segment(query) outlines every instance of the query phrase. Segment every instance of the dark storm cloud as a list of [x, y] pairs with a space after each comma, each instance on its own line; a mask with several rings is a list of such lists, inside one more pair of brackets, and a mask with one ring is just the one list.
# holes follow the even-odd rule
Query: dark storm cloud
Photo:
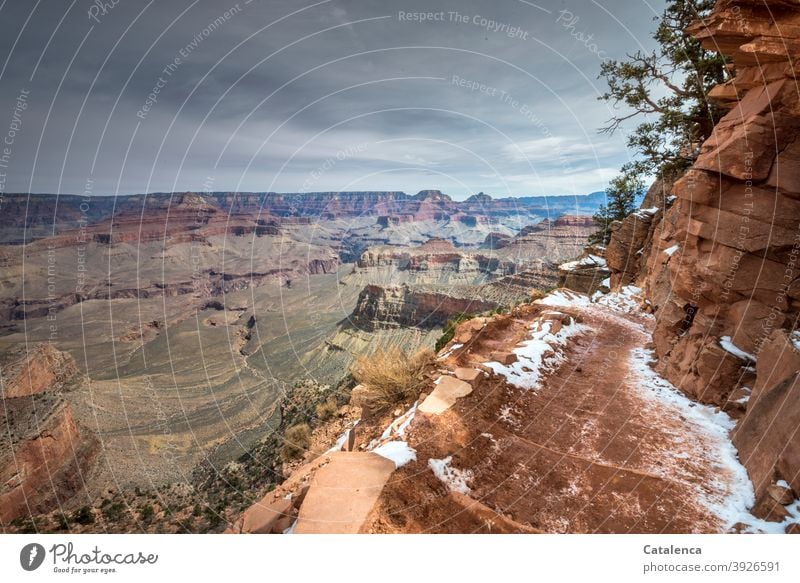
[[[600, 62], [648, 46], [652, 19], [662, 5], [620, 0], [599, 3], [450, 0], [384, 2], [331, 0], [326, 2], [194, 0], [93, 2], [88, 0], [27, 2], [8, 0], [0, 13], [0, 60], [5, 63], [0, 84], [0, 130], [4, 136], [13, 118], [17, 128], [9, 149], [4, 191], [83, 192], [88, 183], [95, 194], [180, 190], [415, 190], [435, 187], [461, 197], [479, 189], [498, 195], [582, 193], [601, 188], [626, 158], [623, 136], [600, 136], [596, 130], [610, 114], [607, 104], [596, 100], [604, 85], [597, 78]], [[16, 99], [27, 90], [27, 108], [14, 118]]]

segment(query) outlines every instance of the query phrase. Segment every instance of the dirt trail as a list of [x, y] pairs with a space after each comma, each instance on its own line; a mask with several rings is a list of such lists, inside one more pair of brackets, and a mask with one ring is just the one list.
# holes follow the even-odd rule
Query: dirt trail
[[442, 532], [451, 533], [576, 532], [655, 533], [724, 532], [741, 520], [749, 521], [747, 509], [753, 502], [752, 487], [728, 437], [733, 423], [724, 414], [689, 401], [650, 368], [647, 345], [653, 320], [639, 310], [631, 295], [611, 294], [592, 304], [588, 298], [560, 290], [535, 303], [516, 307], [511, 314], [472, 319], [458, 326], [453, 340], [438, 358], [439, 371], [425, 398], [393, 420], [380, 438], [367, 424], [357, 432], [356, 451], [324, 454], [300, 470], [261, 502], [291, 499], [300, 510], [295, 532]]
[[[499, 532], [535, 530], [550, 532], [719, 532], [725, 529], [722, 519], [708, 507], [710, 503], [723, 503], [735, 488], [735, 478], [718, 454], [721, 439], [654, 388], [643, 347], [648, 341], [649, 320], [585, 302], [576, 306], [541, 307], [482, 330], [469, 345], [447, 360], [452, 365], [476, 365], [490, 360], [489, 355], [498, 350], [510, 350], [526, 336], [542, 310], [557, 310], [576, 317], [586, 328], [565, 342], [561, 364], [533, 390], [516, 388], [500, 375], [483, 375], [473, 382], [474, 392], [440, 416], [418, 414], [410, 428], [408, 442], [417, 452], [417, 460], [394, 472], [362, 532]], [[436, 478], [429, 461], [449, 458], [449, 481]], [[486, 518], [486, 507], [495, 511], [495, 519]], [[464, 503], [464, 494], [473, 500], [475, 509]]]

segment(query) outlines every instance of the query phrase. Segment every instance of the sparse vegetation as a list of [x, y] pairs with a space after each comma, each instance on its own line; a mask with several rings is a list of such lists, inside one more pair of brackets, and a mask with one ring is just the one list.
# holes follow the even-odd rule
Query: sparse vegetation
[[437, 353], [449, 343], [454, 337], [456, 328], [459, 324], [474, 317], [473, 314], [462, 313], [457, 315], [449, 320], [444, 327], [443, 333], [437, 341], [434, 349]]
[[636, 196], [644, 190], [644, 184], [635, 174], [622, 174], [611, 180], [609, 187], [606, 189], [607, 203], [601, 206], [597, 213], [593, 214], [593, 219], [599, 230], [591, 235], [588, 240], [592, 244], [608, 245], [611, 235], [611, 224], [615, 221], [620, 221], [636, 210]]
[[307, 451], [311, 441], [311, 429], [307, 423], [302, 423], [289, 427], [286, 431], [284, 438], [284, 444], [281, 450], [281, 458], [286, 462], [291, 461], [300, 457]]
[[594, 218], [600, 230], [589, 241], [606, 245], [610, 237], [609, 226], [612, 221], [621, 219], [634, 210], [633, 198], [643, 190], [643, 182], [653, 178], [674, 181], [692, 164], [699, 154], [701, 144], [710, 136], [714, 126], [724, 113], [724, 108], [706, 97], [711, 89], [728, 78], [725, 57], [715, 51], [703, 48], [699, 40], [685, 31], [690, 24], [708, 15], [714, 6], [714, 0], [670, 0], [661, 15], [655, 19], [658, 23], [653, 35], [657, 47], [649, 52], [641, 51], [626, 55], [625, 60], [604, 60], [599, 76], [607, 82], [608, 90], [600, 97], [620, 113], [613, 116], [600, 131], [612, 135], [630, 120], [645, 118], [628, 134], [627, 143], [636, 158], [622, 166], [620, 174], [612, 180], [607, 191], [608, 202]]
[[381, 349], [370, 355], [359, 358], [351, 369], [353, 376], [367, 391], [366, 397], [370, 403], [370, 410], [379, 411], [388, 408], [404, 400], [412, 400], [417, 397], [424, 382], [424, 372], [435, 361], [435, 353], [428, 348], [424, 348], [411, 355], [399, 349]]
[[152, 519], [154, 515], [154, 509], [152, 505], [148, 503], [139, 508], [140, 520], [145, 523], [149, 523]]
[[82, 506], [74, 512], [73, 517], [73, 521], [81, 525], [85, 525], [94, 524], [95, 518], [92, 508], [88, 506]]
[[315, 409], [316, 417], [321, 421], [325, 421], [335, 416], [338, 410], [338, 404], [334, 398], [329, 398], [324, 402], [317, 405]]

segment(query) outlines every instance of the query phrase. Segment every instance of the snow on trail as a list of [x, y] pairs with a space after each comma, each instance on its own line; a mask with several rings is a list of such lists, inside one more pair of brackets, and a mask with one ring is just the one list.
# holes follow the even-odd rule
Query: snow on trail
[[551, 333], [552, 325], [551, 321], [534, 322], [528, 340], [523, 341], [519, 346], [513, 349], [513, 353], [517, 356], [517, 362], [507, 365], [492, 361], [484, 364], [494, 372], [504, 377], [508, 383], [519, 388], [528, 389], [534, 389], [539, 386], [541, 374], [554, 370], [565, 360], [564, 349], [569, 338], [588, 330], [588, 327], [578, 323], [571, 319], [571, 323], [563, 326], [555, 334]]
[[[755, 502], [754, 488], [733, 444], [730, 435], [736, 423], [726, 413], [716, 408], [692, 401], [650, 367], [654, 359], [652, 351], [642, 348], [635, 348], [630, 351], [628, 363], [633, 383], [644, 399], [652, 404], [651, 414], [654, 418], [660, 414], [665, 419], [682, 420], [686, 434], [676, 439], [678, 451], [665, 452], [677, 460], [690, 458], [698, 464], [706, 466], [707, 482], [695, 488], [698, 501], [720, 520], [724, 532], [738, 523], [747, 525], [742, 531], [757, 533], [783, 533], [787, 524], [800, 521], [800, 499], [785, 507], [790, 514], [782, 523], [765, 521], [752, 515], [750, 511]], [[601, 306], [619, 313], [654, 318], [641, 311], [642, 290], [634, 286], [625, 286], [620, 291], [606, 294], [598, 292], [591, 298], [566, 290], [558, 290], [536, 302], [547, 306], [591, 309]], [[546, 351], [542, 345], [549, 346], [546, 332], [532, 341], [532, 347], [523, 347], [531, 353], [530, 362], [547, 365], [541, 358]], [[753, 356], [740, 350], [726, 336], [719, 341], [726, 350], [745, 360], [756, 360]], [[513, 375], [520, 375], [520, 370], [511, 365], [506, 372], [510, 383], [519, 384]], [[558, 339], [553, 348], [556, 356], [561, 356], [556, 347], [562, 346], [573, 331]], [[640, 325], [624, 317], [633, 333], [641, 331]], [[538, 383], [538, 373], [526, 374], [534, 379], [533, 386]], [[677, 474], [668, 477], [684, 479], [679, 469]], [[664, 467], [662, 472], [674, 472], [676, 468]], [[552, 366], [560, 364], [561, 360], [555, 359]], [[497, 373], [502, 365], [493, 368]]]
[[[753, 485], [738, 456], [738, 451], [729, 437], [736, 423], [724, 412], [717, 408], [692, 401], [649, 366], [654, 361], [652, 351], [637, 347], [630, 354], [629, 365], [633, 374], [638, 379], [643, 395], [657, 405], [654, 411], [663, 414], [671, 409], [685, 422], [687, 431], [686, 442], [687, 449], [694, 449], [690, 455], [698, 456], [709, 465], [711, 472], [707, 483], [696, 489], [699, 501], [721, 520], [725, 532], [738, 523], [747, 525], [742, 532], [753, 533], [783, 533], [787, 525], [800, 519], [800, 499], [786, 507], [790, 515], [782, 522], [771, 522], [760, 519], [752, 515], [750, 510], [755, 503], [755, 495]], [[679, 457], [687, 457], [686, 452], [680, 452]]]

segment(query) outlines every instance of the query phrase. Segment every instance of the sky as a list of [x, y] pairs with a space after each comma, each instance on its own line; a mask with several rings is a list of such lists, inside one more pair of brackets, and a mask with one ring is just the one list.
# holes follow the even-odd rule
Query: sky
[[0, 12], [0, 191], [99, 195], [181, 191], [265, 191], [288, 192], [441, 189], [459, 200], [480, 191], [496, 196], [584, 194], [602, 189], [629, 156], [623, 131], [610, 137], [597, 131], [617, 110], [599, 98], [606, 86], [598, 76], [602, 61], [652, 47], [653, 18], [664, 8], [662, 2], [637, 0], [590, 1], [528, 0], [178, 0], [4, 0]]

